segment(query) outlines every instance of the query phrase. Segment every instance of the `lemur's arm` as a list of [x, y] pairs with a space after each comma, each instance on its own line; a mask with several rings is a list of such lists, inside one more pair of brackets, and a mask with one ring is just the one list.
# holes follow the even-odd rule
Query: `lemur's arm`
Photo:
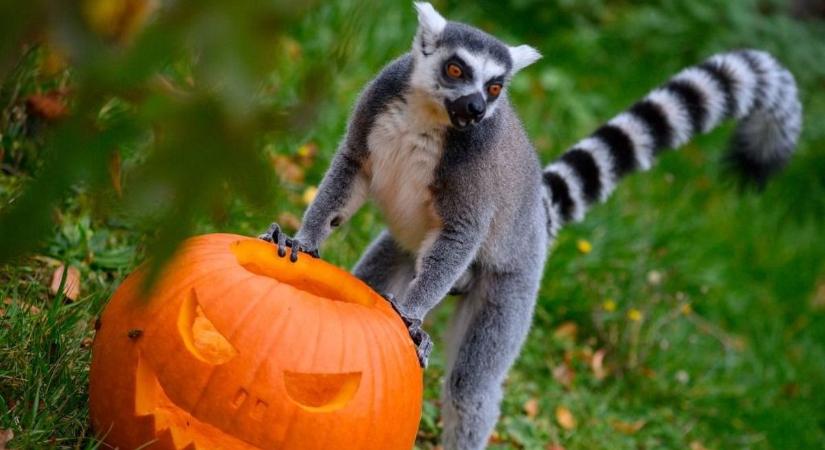
[[478, 160], [472, 160], [473, 146], [463, 142], [451, 142], [461, 148], [450, 148], [449, 143], [433, 187], [436, 211], [441, 218], [442, 226], [427, 236], [418, 257], [416, 275], [401, 299], [391, 300], [406, 323], [415, 343], [422, 366], [426, 366], [432, 344], [427, 335], [420, 327], [425, 315], [443, 299], [476, 258], [478, 251], [488, 234], [495, 212], [494, 202], [489, 201], [490, 197], [486, 191], [491, 185], [489, 168], [483, 168]]
[[416, 278], [412, 281], [401, 303], [402, 315], [420, 320], [444, 298], [473, 261], [480, 246], [487, 233], [492, 216], [492, 210], [467, 211], [466, 215], [452, 217], [445, 221], [442, 229], [437, 232], [432, 243], [419, 258], [419, 267]]
[[293, 239], [289, 237], [281, 231], [277, 224], [272, 224], [267, 232], [260, 236], [262, 239], [276, 243], [281, 256], [286, 255], [286, 247], [292, 247], [290, 257], [293, 262], [297, 260], [300, 251], [319, 257], [318, 249], [334, 228], [346, 222], [363, 204], [367, 196], [369, 181], [364, 167], [367, 153], [365, 148], [360, 148], [350, 129], [334, 157], [329, 169], [326, 173], [315, 197], [305, 212], [300, 228]]
[[320, 186], [316, 197], [305, 212], [300, 230], [293, 239], [282, 233], [277, 225], [273, 224], [261, 238], [278, 244], [279, 254], [284, 255], [286, 246], [292, 247], [291, 260], [297, 260], [299, 250], [318, 256], [318, 248], [334, 228], [348, 220], [363, 204], [368, 193], [369, 177], [366, 167], [368, 163], [369, 153], [367, 139], [377, 115], [387, 103], [402, 94], [411, 65], [411, 58], [402, 57], [389, 64], [376, 79], [371, 82], [362, 93], [350, 118], [346, 134]]

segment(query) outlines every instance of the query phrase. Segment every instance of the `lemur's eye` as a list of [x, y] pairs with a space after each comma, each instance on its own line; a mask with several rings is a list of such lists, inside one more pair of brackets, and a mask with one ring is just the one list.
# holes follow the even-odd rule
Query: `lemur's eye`
[[502, 87], [502, 85], [498, 83], [488, 85], [487, 89], [488, 93], [492, 96], [495, 97], [499, 95], [501, 91]]
[[446, 66], [446, 72], [448, 76], [454, 79], [460, 79], [463, 74], [463, 70], [457, 65], [453, 63], [451, 63]]

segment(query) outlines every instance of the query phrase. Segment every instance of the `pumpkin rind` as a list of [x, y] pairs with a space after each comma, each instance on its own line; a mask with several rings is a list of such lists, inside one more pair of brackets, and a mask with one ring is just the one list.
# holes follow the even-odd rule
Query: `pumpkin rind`
[[94, 428], [107, 444], [130, 450], [154, 441], [148, 449], [322, 449], [407, 450], [413, 446], [421, 411], [422, 375], [413, 345], [400, 318], [384, 300], [355, 277], [328, 263], [306, 256], [293, 263], [277, 256], [275, 246], [259, 240], [230, 234], [210, 234], [188, 240], [169, 265], [158, 283], [146, 296], [142, 292], [142, 268], [129, 276], [115, 293], [102, 316], [93, 347], [93, 357], [90, 378], [90, 411]]

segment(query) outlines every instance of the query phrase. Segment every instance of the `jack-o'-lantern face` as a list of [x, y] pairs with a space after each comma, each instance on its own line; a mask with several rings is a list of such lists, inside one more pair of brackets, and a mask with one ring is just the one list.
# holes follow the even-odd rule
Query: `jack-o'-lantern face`
[[294, 264], [278, 257], [271, 243], [230, 235], [207, 235], [188, 241], [149, 298], [140, 298], [140, 275], [130, 277], [116, 293], [103, 315], [94, 346], [89, 405], [96, 431], [110, 444], [129, 449], [155, 441], [150, 448], [189, 449], [321, 449], [338, 448], [411, 449], [421, 408], [421, 373], [412, 345], [400, 320], [385, 301], [355, 278], [319, 260], [304, 257]]

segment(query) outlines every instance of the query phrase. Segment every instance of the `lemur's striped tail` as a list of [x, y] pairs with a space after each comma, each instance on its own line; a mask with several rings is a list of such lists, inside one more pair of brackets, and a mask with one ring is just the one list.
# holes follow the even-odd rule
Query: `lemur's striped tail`
[[801, 110], [794, 77], [769, 54], [754, 49], [715, 55], [699, 65], [685, 69], [637, 103], [602, 126], [589, 137], [577, 143], [544, 170], [544, 180], [549, 192], [550, 228], [553, 235], [564, 223], [582, 218], [590, 205], [609, 196], [620, 178], [636, 169], [646, 170], [651, 167], [654, 157], [667, 148], [679, 148], [697, 134], [710, 131], [727, 118], [735, 118], [738, 123], [727, 158], [741, 174], [760, 184], [787, 162], [795, 149], [801, 126]]

